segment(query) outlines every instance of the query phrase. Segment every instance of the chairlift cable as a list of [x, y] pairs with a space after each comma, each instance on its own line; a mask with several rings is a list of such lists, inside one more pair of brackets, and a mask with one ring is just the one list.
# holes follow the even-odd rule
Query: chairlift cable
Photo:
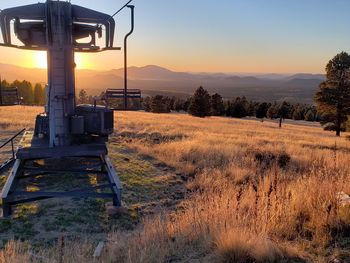
[[126, 7], [134, 0], [129, 0], [128, 2], [117, 11], [110, 17], [113, 18], [115, 16]]

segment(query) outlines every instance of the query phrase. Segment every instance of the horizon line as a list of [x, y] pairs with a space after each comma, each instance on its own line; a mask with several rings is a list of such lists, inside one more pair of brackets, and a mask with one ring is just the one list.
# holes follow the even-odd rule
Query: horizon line
[[[148, 65], [140, 66], [128, 66], [128, 68], [143, 68], [153, 66], [153, 67], [157, 67], [168, 70], [174, 72], [180, 73], [201, 74], [214, 74], [241, 75], [275, 75], [286, 75], [284, 76], [299, 74], [321, 75], [325, 75], [325, 73], [317, 72], [306, 72], [302, 71], [292, 72], [278, 72], [280, 73], [272, 72], [258, 72], [236, 71], [238, 72], [231, 71], [233, 72], [227, 71], [186, 71], [173, 69], [169, 67], [162, 66], [153, 64], [146, 64]], [[85, 70], [96, 71], [101, 72], [124, 69], [121, 67], [119, 68], [102, 69], [94, 68], [77, 68], [78, 71]], [[1, 63], [0, 61], [0, 64], [18, 67], [26, 69], [41, 70], [47, 70], [47, 68], [35, 67], [16, 65], [18, 64]]]

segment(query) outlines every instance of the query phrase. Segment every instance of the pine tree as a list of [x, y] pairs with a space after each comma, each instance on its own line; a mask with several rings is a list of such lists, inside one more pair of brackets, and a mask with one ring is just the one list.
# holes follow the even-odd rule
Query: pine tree
[[215, 94], [211, 96], [210, 105], [211, 103], [211, 115], [214, 116], [220, 116], [224, 114], [225, 110], [225, 109], [222, 97], [220, 94], [216, 93]]
[[34, 88], [34, 104], [37, 105], [44, 105], [45, 103], [45, 97], [44, 90], [41, 84], [37, 83]]
[[175, 109], [175, 103], [177, 99], [175, 96], [170, 97], [172, 98], [168, 98], [168, 102], [169, 104], [170, 110], [174, 111]]
[[255, 102], [251, 100], [247, 103], [249, 103], [247, 110], [247, 115], [250, 116], [255, 116], [257, 107], [258, 107], [259, 103]]
[[151, 110], [151, 97], [148, 96], [142, 100], [142, 107], [146, 112], [150, 112]]
[[304, 118], [305, 110], [304, 112], [303, 108], [298, 104], [293, 107], [292, 115], [292, 119], [295, 120], [303, 120]]
[[211, 107], [210, 102], [210, 96], [208, 92], [201, 86], [195, 92], [193, 96], [190, 101], [189, 108], [188, 106], [188, 111], [191, 115], [203, 118], [210, 115], [210, 111]]
[[180, 110], [186, 110], [184, 109], [185, 105], [184, 107], [185, 102], [184, 100], [177, 98], [174, 103], [174, 110], [178, 112], [182, 111]]
[[227, 112], [227, 116], [238, 118], [242, 118], [247, 116], [248, 114], [248, 108], [249, 104], [247, 100], [246, 100], [244, 96], [243, 98], [237, 97], [235, 100], [228, 104]]
[[273, 102], [273, 104], [271, 104], [267, 112], [267, 116], [268, 118], [273, 119], [277, 117], [278, 106], [277, 102]]
[[27, 105], [32, 105], [34, 102], [34, 95], [33, 88], [31, 83], [25, 80], [21, 82], [21, 81], [16, 80], [10, 85], [18, 88], [19, 97], [23, 98], [23, 103]]
[[279, 118], [279, 126], [281, 129], [282, 125], [282, 120], [286, 118], [287, 118], [290, 113], [290, 108], [291, 108], [290, 104], [285, 101], [283, 101], [279, 106], [277, 110], [277, 114]]
[[156, 113], [168, 113], [171, 111], [170, 107], [169, 98], [165, 97], [161, 95], [157, 95], [153, 97], [152, 97], [150, 105], [151, 111], [151, 112]]
[[241, 103], [244, 109], [244, 113], [245, 112], [243, 117], [249, 116], [251, 112], [250, 103], [244, 95], [241, 99], [240, 103]]
[[187, 112], [189, 111], [189, 106], [191, 102], [191, 97], [190, 97], [186, 99], [183, 105], [183, 110]]
[[348, 118], [347, 122], [345, 124], [345, 129], [346, 131], [350, 131], [350, 118]]
[[329, 129], [336, 130], [336, 136], [340, 136], [340, 132], [344, 129], [345, 124], [348, 118], [347, 115], [350, 114], [350, 56], [346, 52], [342, 52], [333, 58], [333, 59], [329, 61], [326, 67], [326, 81], [320, 84], [319, 89], [314, 98], [317, 105], [318, 109], [323, 115], [323, 120], [321, 123]]
[[304, 120], [309, 121], [314, 121], [315, 119], [315, 115], [311, 109], [310, 109], [305, 113]]
[[269, 107], [268, 103], [264, 102], [265, 103], [260, 103], [258, 107], [257, 106], [256, 114], [256, 118], [262, 119], [262, 120], [267, 117], [267, 112]]
[[10, 85], [6, 80], [2, 80], [1, 83], [1, 87], [4, 88], [11, 86]]

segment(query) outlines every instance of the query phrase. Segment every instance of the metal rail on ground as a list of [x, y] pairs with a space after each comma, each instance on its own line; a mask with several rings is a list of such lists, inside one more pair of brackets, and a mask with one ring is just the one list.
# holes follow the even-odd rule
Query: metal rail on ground
[[0, 151], [6, 146], [9, 144], [11, 144], [11, 157], [7, 160], [4, 163], [0, 164], [0, 176], [2, 172], [12, 164], [14, 163], [15, 159], [15, 147], [14, 143], [15, 139], [23, 133], [24, 133], [26, 129], [24, 128], [16, 134], [6, 141], [0, 146]]

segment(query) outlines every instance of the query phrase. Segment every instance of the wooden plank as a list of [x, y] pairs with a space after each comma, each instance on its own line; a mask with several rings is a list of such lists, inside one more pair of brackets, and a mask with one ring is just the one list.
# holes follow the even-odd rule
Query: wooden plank
[[87, 170], [69, 169], [58, 169], [39, 167], [23, 167], [23, 170], [26, 171], [37, 171], [41, 173], [71, 173], [90, 174], [105, 174], [107, 173], [99, 170], [93, 170], [85, 169]]
[[108, 168], [107, 173], [108, 171], [113, 178], [114, 179], [113, 182], [119, 190], [122, 190], [122, 185], [118, 175], [117, 176], [117, 172], [114, 167], [114, 166], [111, 161], [109, 157], [109, 156], [105, 155], [104, 158], [106, 164]]
[[13, 194], [20, 196], [37, 197], [41, 198], [46, 197], [44, 198], [57, 197], [85, 197], [104, 198], [112, 198], [114, 194], [110, 193], [106, 193], [88, 192], [80, 192], [76, 191], [62, 192], [52, 192], [38, 191], [34, 192], [20, 191], [15, 191]]
[[91, 190], [96, 190], [106, 188], [111, 186], [108, 184], [103, 184], [105, 185], [100, 185], [93, 187], [88, 187], [81, 189], [74, 190], [66, 192], [47, 192], [39, 191], [35, 192], [21, 191], [16, 191], [13, 193], [14, 195], [27, 196], [27, 197], [32, 196], [29, 198], [21, 199], [14, 201], [7, 202], [7, 204], [11, 205], [16, 205], [31, 202], [47, 199], [58, 197], [84, 197], [107, 198], [113, 198], [114, 194], [112, 193], [107, 193], [91, 192]]
[[107, 149], [105, 143], [101, 144], [90, 144], [77, 146], [57, 147], [53, 148], [39, 147], [38, 148], [34, 147], [26, 147], [18, 150], [17, 155], [16, 153], [17, 158], [24, 159], [37, 159], [50, 158], [73, 157], [90, 156], [90, 157], [94, 156], [98, 156], [102, 155], [107, 154]]
[[0, 197], [1, 199], [5, 199], [7, 198], [13, 184], [16, 176], [17, 175], [20, 168], [21, 168], [22, 162], [20, 159], [17, 159], [15, 162], [13, 167], [2, 190]]
[[110, 159], [107, 155], [106, 155], [102, 157], [102, 160], [105, 162], [108, 174], [108, 176], [110, 179], [111, 183], [115, 184], [115, 186], [113, 186], [114, 191], [117, 195], [118, 199], [118, 206], [122, 206], [121, 205], [122, 185], [117, 173]]

